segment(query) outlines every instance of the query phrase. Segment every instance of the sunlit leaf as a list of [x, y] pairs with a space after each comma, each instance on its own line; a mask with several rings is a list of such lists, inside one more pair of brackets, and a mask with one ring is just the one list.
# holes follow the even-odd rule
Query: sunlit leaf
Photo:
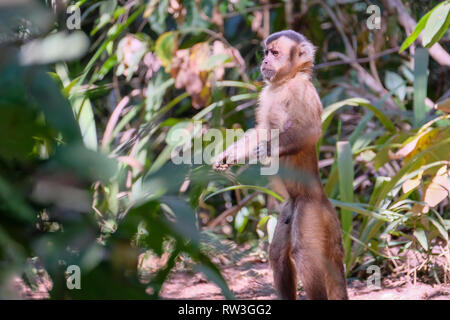
[[424, 202], [426, 202], [430, 207], [434, 207], [440, 203], [440, 202], [449, 197], [450, 188], [450, 184], [449, 175], [447, 170], [447, 166], [442, 166], [438, 171], [432, 181], [428, 186], [425, 191], [424, 198]]
[[444, 27], [444, 33], [447, 29], [448, 25], [450, 9], [450, 2], [447, 1], [442, 4], [439, 8], [432, 11], [423, 30], [423, 37], [422, 42], [423, 46], [428, 47], [440, 39], [435, 39], [436, 35], [441, 34], [440, 30]]
[[163, 67], [165, 68], [166, 72], [170, 72], [172, 58], [173, 58], [178, 46], [177, 43], [177, 32], [166, 32], [159, 37], [156, 42], [155, 47], [155, 51]]

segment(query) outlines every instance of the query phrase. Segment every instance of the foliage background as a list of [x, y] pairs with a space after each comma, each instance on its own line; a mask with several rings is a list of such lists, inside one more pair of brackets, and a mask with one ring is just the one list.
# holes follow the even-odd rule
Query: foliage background
[[[341, 216], [348, 277], [361, 276], [368, 264], [382, 265], [384, 274], [422, 275], [436, 282], [447, 282], [450, 262], [448, 236], [450, 226], [448, 164], [450, 158], [448, 33], [450, 3], [446, 1], [249, 1], [189, 0], [19, 1], [7, 0], [0, 3], [0, 122], [5, 134], [0, 143], [0, 297], [15, 297], [14, 279], [19, 277], [33, 289], [38, 277], [49, 277], [51, 298], [156, 298], [171, 269], [180, 264], [202, 273], [221, 287], [225, 297], [233, 297], [212, 257], [229, 253], [226, 239], [259, 250], [266, 248], [275, 224], [280, 197], [272, 192], [255, 166], [239, 166], [224, 174], [213, 172], [208, 164], [176, 165], [168, 161], [179, 140], [172, 136], [176, 128], [186, 128], [184, 140], [214, 148], [222, 141], [201, 141], [201, 133], [210, 128], [251, 128], [261, 82], [259, 67], [262, 57], [260, 42], [272, 32], [290, 28], [303, 33], [318, 47], [314, 81], [325, 108], [323, 118], [324, 135], [318, 147], [322, 179], [327, 193]], [[75, 264], [82, 268], [83, 290], [66, 290], [66, 267]], [[368, 30], [366, 22], [371, 15], [365, 11], [370, 3], [381, 7], [381, 29]], [[65, 9], [70, 4], [81, 11], [81, 30], [67, 30], [74, 13]], [[145, 258], [158, 262], [151, 271], [140, 268]], [[410, 253], [422, 260], [415, 267], [409, 265]]]

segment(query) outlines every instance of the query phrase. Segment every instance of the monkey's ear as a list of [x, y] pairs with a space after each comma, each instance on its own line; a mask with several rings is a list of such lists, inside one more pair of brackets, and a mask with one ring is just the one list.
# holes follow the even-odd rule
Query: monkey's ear
[[308, 41], [304, 41], [299, 44], [300, 49], [299, 52], [299, 56], [304, 56], [308, 59], [310, 60], [314, 60], [315, 53], [316, 51], [316, 47], [312, 45], [313, 44]]

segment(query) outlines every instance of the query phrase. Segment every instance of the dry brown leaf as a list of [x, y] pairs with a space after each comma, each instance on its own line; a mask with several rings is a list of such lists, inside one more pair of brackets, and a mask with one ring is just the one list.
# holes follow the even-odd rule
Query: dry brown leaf
[[155, 72], [156, 72], [160, 69], [161, 65], [161, 63], [159, 59], [156, 54], [156, 53], [149, 52], [144, 56], [143, 60], [143, 64], [147, 67], [147, 71], [145, 77], [146, 80], [149, 80]]
[[403, 183], [402, 188], [403, 192], [406, 193], [414, 189], [420, 185], [422, 178], [422, 173], [420, 173], [416, 178], [407, 180]]
[[212, 49], [212, 55], [225, 54], [230, 57], [232, 61], [226, 63], [221, 66], [216, 67], [214, 71], [217, 80], [223, 79], [224, 73], [224, 68], [229, 68], [238, 67], [241, 71], [245, 71], [245, 61], [238, 50], [232, 47], [226, 47], [222, 41], [217, 40], [213, 42]]
[[428, 186], [425, 191], [424, 198], [424, 202], [426, 202], [430, 207], [434, 207], [449, 196], [450, 187], [449, 184], [449, 174], [447, 170], [447, 166], [445, 165], [439, 169], [432, 181]]
[[185, 87], [187, 92], [191, 95], [194, 108], [199, 108], [205, 105], [209, 99], [211, 86], [209, 79], [209, 73], [206, 71], [201, 71], [200, 67], [205, 60], [209, 57], [209, 47], [207, 43], [199, 43], [188, 49], [178, 50], [172, 62], [171, 74], [175, 81], [175, 88], [181, 88]]
[[396, 152], [394, 154], [390, 149], [388, 152], [389, 158], [393, 160], [401, 159], [405, 157], [409, 154], [415, 149], [419, 139], [426, 133], [424, 132], [416, 138], [410, 142], [408, 143]]
[[[208, 102], [210, 98], [212, 84], [214, 79], [219, 80], [223, 79], [225, 72], [225, 68], [236, 67], [245, 68], [245, 62], [237, 49], [233, 48], [226, 48], [221, 41], [215, 40], [211, 46], [206, 42], [198, 43], [188, 49], [178, 50], [172, 60], [170, 73], [175, 80], [175, 88], [185, 88], [187, 92], [191, 95], [194, 108], [199, 108], [205, 106]], [[230, 57], [233, 61], [214, 66], [211, 71], [211, 67], [205, 68], [205, 65], [208, 65], [208, 59], [219, 54], [225, 54]]]
[[117, 70], [118, 75], [123, 75], [126, 77], [132, 76], [131, 75], [138, 70], [140, 60], [148, 49], [148, 47], [146, 43], [138, 39], [132, 35], [126, 35], [119, 43], [117, 49], [117, 56], [120, 63]]
[[403, 158], [405, 162], [407, 162], [419, 153], [434, 144], [438, 141], [445, 139], [448, 132], [448, 128], [433, 128], [422, 133], [417, 137], [413, 140], [409, 142], [396, 152], [394, 153], [389, 150], [388, 153], [389, 157], [394, 160]]

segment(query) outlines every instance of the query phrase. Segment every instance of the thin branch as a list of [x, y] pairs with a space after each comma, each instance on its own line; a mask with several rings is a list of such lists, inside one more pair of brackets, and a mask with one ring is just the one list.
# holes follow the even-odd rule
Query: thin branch
[[[327, 68], [333, 66], [356, 63], [366, 63], [370, 62], [370, 57], [366, 57], [364, 58], [359, 58], [355, 60], [344, 60], [332, 61], [319, 64], [315, 66], [315, 69], [320, 69]], [[392, 54], [398, 52], [399, 48], [400, 47], [394, 47], [396, 48], [391, 48], [374, 55], [373, 56], [372, 58], [376, 60], [380, 58], [381, 57]]]
[[216, 227], [229, 216], [234, 214], [236, 213], [243, 207], [256, 197], [259, 193], [260, 192], [253, 192], [252, 194], [248, 195], [240, 202], [236, 205], [228, 209], [223, 212], [216, 218], [209, 223], [205, 228], [206, 229], [213, 229]]

